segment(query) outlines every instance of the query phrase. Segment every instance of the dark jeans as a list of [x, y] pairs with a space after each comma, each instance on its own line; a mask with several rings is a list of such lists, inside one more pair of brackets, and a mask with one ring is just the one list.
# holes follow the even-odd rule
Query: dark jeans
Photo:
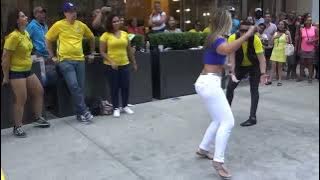
[[46, 87], [50, 87], [55, 86], [58, 78], [58, 75], [57, 74], [55, 65], [51, 64], [47, 64], [45, 65], [46, 75], [46, 81], [44, 82], [44, 86]]
[[119, 92], [121, 88], [121, 91], [122, 107], [126, 107], [128, 105], [129, 91], [129, 84], [130, 78], [129, 65], [122, 66], [118, 66], [118, 69], [116, 70], [112, 69], [112, 67], [108, 65], [106, 65], [106, 75], [108, 78], [111, 91], [111, 99], [114, 110], [115, 108], [119, 108]]
[[85, 63], [86, 62], [82, 61], [64, 60], [58, 64], [58, 69], [59, 71], [62, 75], [67, 85], [72, 97], [75, 111], [77, 115], [81, 115], [85, 113], [87, 111], [87, 107], [85, 103], [84, 97], [84, 93], [85, 73]]
[[298, 55], [294, 54], [295, 55], [289, 56], [287, 58], [287, 62], [288, 66], [287, 73], [287, 78], [291, 78], [295, 79], [297, 76], [296, 71], [299, 58]]
[[[251, 98], [251, 102], [250, 117], [256, 117], [256, 113], [258, 105], [259, 97], [259, 91], [258, 91], [260, 79], [260, 69], [252, 66], [248, 66], [250, 67], [241, 67], [236, 70], [236, 76], [238, 80], [242, 80], [247, 74], [249, 74], [250, 88]], [[231, 107], [231, 104], [233, 99], [235, 87], [236, 88], [240, 82], [236, 83], [234, 82], [230, 79], [228, 84], [227, 89], [226, 95], [229, 103]]]

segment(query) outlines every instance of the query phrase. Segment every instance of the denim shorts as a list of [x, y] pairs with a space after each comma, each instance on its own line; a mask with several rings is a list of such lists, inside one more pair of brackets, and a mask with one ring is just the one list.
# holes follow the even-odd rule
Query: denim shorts
[[23, 79], [27, 78], [33, 74], [33, 72], [29, 71], [24, 71], [20, 72], [14, 71], [10, 71], [9, 74], [9, 79]]

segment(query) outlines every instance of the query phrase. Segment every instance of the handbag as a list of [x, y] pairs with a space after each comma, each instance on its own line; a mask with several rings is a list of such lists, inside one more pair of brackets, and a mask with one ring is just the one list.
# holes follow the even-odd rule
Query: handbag
[[288, 56], [292, 56], [294, 53], [294, 49], [295, 51], [294, 45], [290, 43], [288, 43], [287, 45], [286, 43], [285, 50], [285, 55]]

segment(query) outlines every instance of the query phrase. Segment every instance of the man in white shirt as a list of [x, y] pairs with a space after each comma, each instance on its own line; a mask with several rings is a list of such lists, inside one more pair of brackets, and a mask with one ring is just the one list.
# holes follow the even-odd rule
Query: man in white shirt
[[166, 27], [166, 22], [167, 16], [166, 18], [166, 13], [161, 10], [161, 6], [160, 1], [155, 1], [154, 4], [154, 10], [152, 14], [150, 15], [149, 22], [149, 26], [151, 26], [152, 30], [153, 33], [164, 32]]
[[[273, 41], [272, 43], [272, 38], [277, 30], [277, 26], [273, 23], [271, 21], [271, 15], [270, 13], [266, 13], [264, 17], [265, 17], [264, 20], [265, 21], [264, 23], [266, 26], [266, 28], [263, 33], [264, 34], [268, 37], [267, 38], [269, 41], [267, 46], [265, 46], [265, 54], [267, 65], [267, 69], [268, 71], [271, 67], [270, 62], [270, 58], [272, 53], [273, 45], [272, 47]], [[269, 85], [271, 81], [270, 81], [265, 85]]]
[[261, 8], [256, 8], [255, 11], [255, 25], [257, 26], [262, 23], [264, 23], [263, 12]]

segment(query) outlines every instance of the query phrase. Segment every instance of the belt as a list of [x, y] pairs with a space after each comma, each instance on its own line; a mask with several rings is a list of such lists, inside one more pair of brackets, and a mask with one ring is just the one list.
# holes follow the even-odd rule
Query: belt
[[222, 73], [203, 73], [203, 72], [199, 75], [210, 75], [222, 77]]

